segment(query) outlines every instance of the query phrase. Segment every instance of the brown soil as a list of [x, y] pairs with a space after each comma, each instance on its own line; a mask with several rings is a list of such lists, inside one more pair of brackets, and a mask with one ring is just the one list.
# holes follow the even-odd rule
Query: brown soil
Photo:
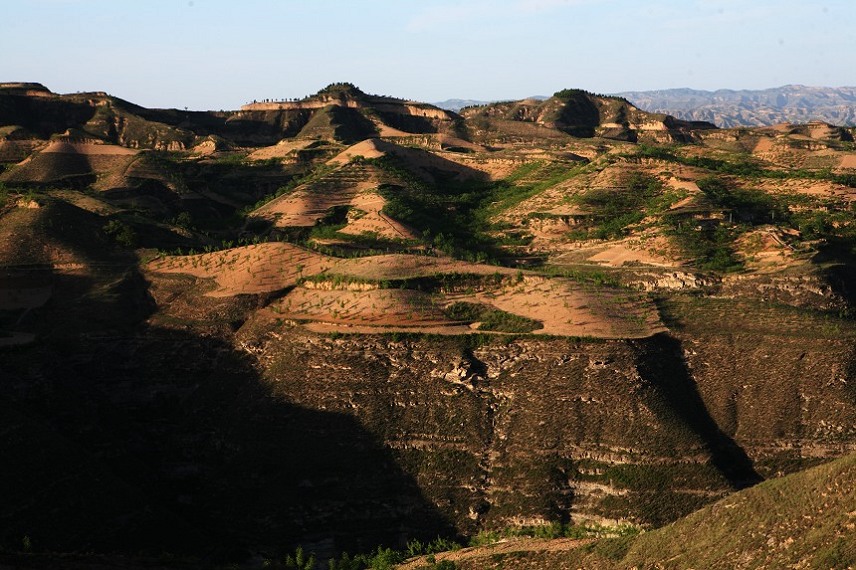
[[[520, 538], [501, 541], [491, 545], [465, 548], [459, 550], [439, 553], [435, 555], [437, 561], [448, 560], [454, 562], [467, 561], [472, 562], [481, 558], [486, 558], [496, 555], [520, 552], [540, 553], [549, 552], [561, 552], [578, 548], [594, 541], [594, 539], [573, 539], [569, 538], [555, 539]], [[415, 570], [426, 567], [428, 563], [426, 556], [420, 556], [412, 559], [398, 566], [398, 570]]]

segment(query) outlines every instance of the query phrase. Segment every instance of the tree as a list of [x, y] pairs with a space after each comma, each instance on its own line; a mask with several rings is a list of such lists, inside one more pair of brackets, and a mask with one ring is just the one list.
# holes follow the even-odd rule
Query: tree
[[301, 546], [296, 548], [294, 555], [287, 555], [284, 561], [285, 568], [299, 570], [314, 570], [316, 565], [316, 560], [314, 554], [306, 555]]

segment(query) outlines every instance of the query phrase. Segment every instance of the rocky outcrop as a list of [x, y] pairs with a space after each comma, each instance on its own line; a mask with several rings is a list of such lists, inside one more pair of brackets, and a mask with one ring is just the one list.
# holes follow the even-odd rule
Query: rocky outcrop
[[[655, 337], [639, 341], [582, 342], [573, 340], [492, 342], [474, 348], [457, 339], [392, 341], [369, 336], [340, 339], [277, 336], [265, 341], [260, 352], [265, 373], [275, 392], [296, 405], [351, 415], [394, 452], [398, 464], [415, 479], [429, 500], [462, 532], [512, 525], [519, 521], [592, 520], [661, 524], [735, 489], [821, 457], [834, 457], [856, 446], [856, 432], [840, 427], [856, 420], [847, 386], [853, 371], [845, 373], [836, 389], [833, 369], [847, 371], [853, 356], [847, 341], [821, 340], [810, 342], [749, 333], [740, 341], [714, 334], [701, 341], [689, 335]], [[805, 403], [795, 409], [781, 402], [782, 390]], [[801, 362], [798, 376], [785, 371], [792, 361]], [[747, 344], [755, 347], [748, 359], [742, 351]], [[782, 368], [770, 376], [771, 362]]]

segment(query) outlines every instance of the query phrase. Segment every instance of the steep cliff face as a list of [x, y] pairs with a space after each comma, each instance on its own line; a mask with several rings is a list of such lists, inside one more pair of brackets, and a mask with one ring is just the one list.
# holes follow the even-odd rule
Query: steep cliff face
[[[141, 276], [107, 258], [97, 273], [75, 265], [53, 271], [54, 296], [38, 311], [41, 342], [4, 354], [1, 405], [17, 413], [3, 415], [3, 429], [20, 436], [5, 442], [3, 452], [20, 459], [2, 475], [15, 519], [5, 522], [2, 540], [10, 545], [29, 533], [51, 549], [91, 548], [136, 551], [167, 543], [177, 551], [210, 554], [224, 544], [250, 552], [276, 550], [303, 542], [319, 549], [367, 549], [373, 545], [531, 523], [627, 520], [646, 525], [661, 525], [746, 485], [856, 450], [854, 323], [827, 314], [751, 301], [674, 294], [659, 303], [672, 332], [638, 340], [584, 340], [568, 338], [402, 335], [318, 335], [298, 325], [256, 318], [270, 296], [204, 297], [207, 285], [183, 275]], [[55, 516], [44, 517], [48, 504], [61, 505]], [[35, 487], [48, 490], [31, 502]], [[169, 536], [190, 537], [179, 545]], [[37, 464], [38, 478], [26, 475]], [[78, 497], [90, 506], [76, 509]]]
[[854, 355], [849, 341], [833, 335], [810, 340], [791, 331], [748, 331], [741, 335], [715, 330], [700, 334], [687, 330], [675, 336], [663, 335], [640, 341], [583, 342], [570, 340], [491, 342], [474, 348], [466, 340], [434, 339], [394, 341], [371, 336], [336, 339], [276, 334], [258, 347], [266, 373], [275, 393], [300, 406], [351, 415], [394, 452], [398, 464], [416, 480], [428, 499], [462, 531], [559, 520], [629, 519], [642, 524], [663, 524], [732, 490], [856, 448], [851, 388]]

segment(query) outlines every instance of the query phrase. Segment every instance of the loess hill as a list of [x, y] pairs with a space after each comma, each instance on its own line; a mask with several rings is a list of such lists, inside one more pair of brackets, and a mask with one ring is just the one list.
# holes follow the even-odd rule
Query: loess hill
[[[351, 84], [334, 84], [302, 100], [253, 102], [236, 111], [210, 112], [146, 109], [100, 92], [58, 95], [37, 84], [0, 84], [0, 434], [0, 545], [9, 563], [48, 568], [59, 557], [82, 568], [99, 562], [76, 552], [103, 555], [106, 564], [145, 565], [165, 553], [192, 565], [280, 559], [299, 545], [323, 558], [440, 537], [459, 540], [561, 531], [569, 545], [582, 536], [628, 529], [652, 531], [587, 550], [603, 567], [666, 560], [675, 535], [702, 558], [708, 535], [685, 530], [735, 504], [749, 513], [734, 524], [776, 537], [783, 517], [756, 520], [749, 505], [804, 471], [856, 451], [856, 326], [853, 322], [856, 242], [856, 150], [853, 130], [822, 123], [727, 129], [642, 111], [623, 99], [564, 89], [550, 98], [467, 107], [457, 114], [416, 102], [364, 93]], [[524, 547], [513, 563], [558, 569], [578, 559], [547, 559]], [[780, 565], [749, 541], [734, 546], [760, 568]], [[818, 548], [834, 548], [837, 526], [819, 530]]]

